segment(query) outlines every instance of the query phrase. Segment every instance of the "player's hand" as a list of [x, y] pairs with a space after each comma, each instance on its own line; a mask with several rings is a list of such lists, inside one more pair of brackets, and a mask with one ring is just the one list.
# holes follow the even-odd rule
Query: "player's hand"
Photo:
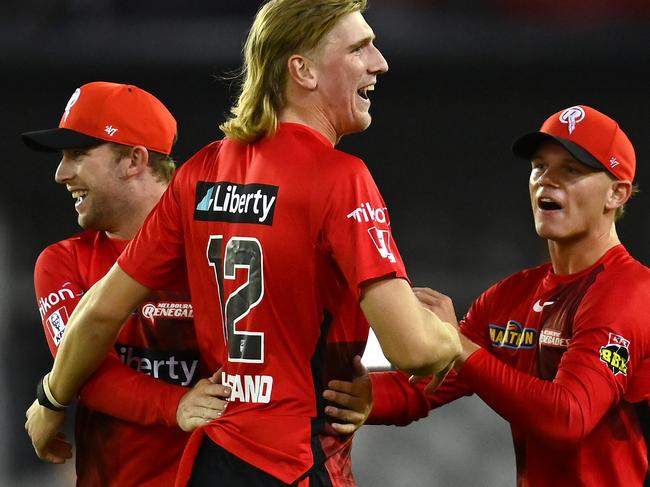
[[336, 422], [328, 422], [328, 432], [341, 435], [351, 434], [357, 430], [364, 424], [372, 409], [372, 384], [366, 368], [361, 361], [361, 357], [357, 355], [353, 360], [355, 378], [351, 381], [330, 380], [328, 384], [328, 389], [323, 392], [323, 397], [335, 405], [326, 406], [325, 413]]
[[410, 376], [409, 383], [414, 385], [414, 384], [422, 382], [429, 382], [423, 389], [424, 394], [429, 395], [433, 394], [438, 387], [444, 380], [450, 371], [453, 367], [453, 363], [450, 363], [446, 368], [439, 372], [435, 374], [427, 376]]
[[227, 405], [227, 400], [231, 392], [230, 388], [221, 384], [221, 372], [217, 371], [212, 377], [200, 380], [180, 399], [176, 416], [179, 427], [186, 432], [192, 431], [196, 428], [204, 425], [210, 421], [220, 417], [225, 410]]
[[456, 328], [458, 328], [458, 324], [452, 300], [450, 297], [443, 294], [430, 288], [424, 288], [414, 287], [412, 289], [422, 306], [428, 309], [434, 313], [443, 321], [450, 323]]
[[25, 428], [31, 439], [32, 443], [37, 455], [40, 459], [50, 463], [61, 464], [72, 457], [72, 446], [70, 442], [66, 441], [63, 434], [60, 430], [64, 419], [64, 411], [59, 412], [51, 410], [42, 406], [35, 400], [26, 412], [26, 419]]

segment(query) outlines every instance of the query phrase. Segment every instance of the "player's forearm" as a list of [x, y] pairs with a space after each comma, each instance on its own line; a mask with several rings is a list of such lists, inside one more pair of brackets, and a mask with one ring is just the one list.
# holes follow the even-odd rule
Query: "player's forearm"
[[94, 285], [81, 300], [70, 318], [49, 378], [50, 389], [56, 401], [66, 404], [72, 401], [82, 385], [94, 370], [96, 370], [112, 346], [124, 322], [133, 309], [147, 294], [149, 290], [132, 279], [115, 265], [108, 274]]
[[406, 282], [400, 279], [390, 279], [371, 284], [364, 288], [361, 306], [377, 337], [387, 359], [399, 369], [418, 375], [429, 375], [439, 372], [449, 365], [460, 352], [460, 345], [457, 333], [451, 325], [442, 321], [433, 313], [422, 307]]
[[80, 399], [86, 406], [110, 416], [142, 425], [156, 425], [176, 426], [176, 414], [179, 401], [189, 389], [175, 384], [170, 384], [134, 370], [125, 365], [112, 353], [107, 358], [85, 384], [80, 393]]
[[528, 433], [550, 441], [567, 444], [573, 444], [580, 441], [591, 432], [593, 428], [611, 406], [614, 400], [614, 394], [609, 385], [590, 369], [577, 370], [575, 374], [563, 374], [563, 378], [552, 381], [542, 380], [519, 371], [501, 362], [484, 350], [479, 350], [470, 357], [459, 373], [459, 377], [465, 382], [491, 407], [505, 419], [517, 427]]

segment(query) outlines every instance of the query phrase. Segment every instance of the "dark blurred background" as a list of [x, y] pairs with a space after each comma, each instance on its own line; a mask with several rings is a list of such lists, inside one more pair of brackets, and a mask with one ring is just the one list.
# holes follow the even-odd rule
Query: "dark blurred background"
[[[373, 124], [367, 132], [345, 138], [339, 147], [362, 157], [371, 169], [391, 212], [394, 234], [414, 284], [431, 286], [453, 296], [459, 315], [488, 285], [523, 267], [535, 265], [546, 260], [546, 247], [534, 234], [527, 192], [528, 163], [513, 159], [509, 145], [520, 133], [536, 129], [548, 115], [573, 104], [588, 104], [614, 117], [634, 142], [638, 160], [637, 181], [643, 190], [631, 203], [618, 233], [633, 255], [646, 264], [650, 263], [650, 231], [648, 227], [650, 126], [647, 122], [650, 62], [650, 3], [644, 0], [438, 0], [373, 0], [366, 17], [378, 36], [376, 42], [391, 66], [373, 94]], [[36, 308], [32, 282], [33, 263], [44, 246], [78, 232], [73, 202], [67, 192], [53, 182], [58, 156], [32, 153], [21, 145], [20, 132], [55, 127], [70, 96], [79, 85], [96, 80], [133, 83], [157, 95], [176, 115], [180, 128], [175, 157], [181, 162], [203, 145], [220, 136], [217, 126], [224, 118], [235, 92], [225, 77], [239, 66], [241, 47], [252, 18], [261, 2], [230, 0], [157, 0], [4, 0], [0, 22], [0, 140], [4, 161], [4, 187], [0, 195], [0, 300], [0, 407], [0, 485], [66, 486], [75, 483], [70, 466], [48, 466], [37, 461], [23, 428], [25, 410], [34, 398], [34, 384], [51, 363]], [[457, 402], [406, 428], [369, 426], [359, 433], [354, 451], [355, 470], [360, 486], [515, 486], [513, 453], [507, 425], [476, 398]]]

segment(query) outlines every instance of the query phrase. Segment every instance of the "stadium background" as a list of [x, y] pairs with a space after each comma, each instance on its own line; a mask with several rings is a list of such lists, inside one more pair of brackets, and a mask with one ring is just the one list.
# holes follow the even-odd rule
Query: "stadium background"
[[[512, 140], [523, 131], [535, 130], [545, 116], [571, 104], [586, 103], [614, 116], [635, 143], [639, 165], [637, 180], [643, 190], [630, 205], [618, 231], [631, 253], [650, 265], [650, 231], [648, 223], [650, 176], [647, 159], [650, 152], [648, 76], [650, 69], [650, 7], [643, 0], [593, 0], [589, 1], [515, 0], [375, 0], [366, 16], [391, 67], [372, 96], [374, 122], [367, 132], [345, 138], [340, 147], [366, 160], [389, 206], [395, 236], [414, 284], [436, 287], [454, 298], [459, 315], [487, 285], [521, 268], [538, 264], [546, 258], [545, 247], [534, 235], [527, 193], [528, 164], [514, 159], [509, 150]], [[218, 127], [235, 92], [221, 77], [239, 66], [241, 44], [259, 2], [230, 0], [147, 1], [141, 0], [5, 0], [0, 21], [0, 141], [3, 157], [3, 189], [0, 193], [0, 375], [0, 484], [10, 486], [73, 485], [71, 466], [48, 466], [37, 461], [23, 428], [25, 410], [34, 398], [34, 384], [51, 363], [42, 333], [32, 285], [32, 267], [41, 248], [78, 231], [72, 199], [53, 179], [58, 156], [33, 154], [20, 144], [20, 132], [55, 126], [71, 93], [81, 84], [95, 80], [135, 83], [157, 95], [173, 112], [181, 125], [175, 155], [179, 162], [219, 135]], [[358, 435], [353, 454], [357, 479], [360, 486], [514, 486], [514, 457], [507, 424], [475, 398], [466, 398], [407, 428], [367, 426]]]

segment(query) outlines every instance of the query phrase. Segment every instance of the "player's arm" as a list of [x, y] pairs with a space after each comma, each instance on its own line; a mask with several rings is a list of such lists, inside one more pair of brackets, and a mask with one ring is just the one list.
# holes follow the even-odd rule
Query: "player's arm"
[[620, 375], [616, 377], [604, 361], [600, 360], [599, 353], [607, 343], [610, 328], [604, 315], [574, 320], [574, 335], [567, 350], [562, 356], [556, 376], [552, 381], [540, 379], [519, 371], [502, 362], [467, 338], [463, 338], [463, 353], [456, 363], [460, 378], [465, 382], [490, 406], [505, 419], [530, 434], [558, 443], [574, 444], [587, 436], [615, 403], [623, 396], [624, 387], [620, 384], [628, 380]]
[[[51, 403], [65, 405], [70, 403], [89, 376], [102, 362], [115, 340], [124, 322], [130, 313], [149, 294], [149, 289], [137, 282], [120, 269], [116, 264], [112, 269], [83, 296], [70, 318], [51, 372], [41, 383]], [[36, 401], [28, 411], [26, 427], [38, 457], [58, 464], [66, 460], [58, 450], [53, 449], [56, 442], [56, 437], [63, 420], [63, 413], [39, 406]]]
[[[92, 409], [116, 418], [144, 425], [158, 424], [172, 426], [179, 424], [187, 427], [188, 421], [184, 412], [189, 411], [188, 404], [194, 404], [200, 397], [203, 401], [204, 415], [220, 412], [226, 402], [214, 398], [225, 399], [221, 385], [201, 384], [192, 389], [168, 383], [136, 371], [122, 363], [112, 352], [85, 384], [80, 393], [81, 401]], [[52, 355], [56, 356], [68, 320], [88, 286], [79, 275], [74, 254], [64, 242], [50, 246], [43, 251], [37, 260], [34, 271], [34, 285], [45, 336]], [[204, 395], [206, 390], [216, 392], [215, 398]], [[218, 406], [218, 411], [211, 411], [211, 406]]]
[[220, 384], [220, 375], [216, 374], [209, 379], [202, 379], [190, 388], [168, 383], [132, 369], [123, 364], [115, 354], [111, 353], [84, 385], [80, 393], [80, 399], [84, 404], [92, 409], [117, 418], [142, 425], [156, 425], [177, 426], [186, 431], [190, 431], [208, 421], [221, 416], [231, 389]]
[[395, 278], [386, 278], [362, 285], [360, 305], [367, 319], [371, 325], [388, 360], [398, 368], [414, 375], [426, 376], [438, 373], [446, 369], [457, 357], [461, 350], [457, 331], [451, 324], [440, 320], [436, 314], [421, 306], [406, 280]]
[[[323, 396], [332, 403], [326, 410], [329, 416], [335, 420], [345, 422], [356, 430], [364, 423], [369, 424], [405, 425], [427, 416], [430, 410], [452, 401], [462, 396], [472, 394], [458, 379], [454, 371], [445, 380], [441, 386], [430, 392], [427, 385], [433, 381], [433, 377], [429, 376], [418, 381], [409, 380], [409, 375], [399, 371], [370, 373], [367, 381], [358, 377], [351, 381], [330, 381]], [[422, 306], [431, 310], [447, 322], [455, 325], [457, 320], [451, 299], [443, 294], [428, 288], [413, 288], [413, 292]]]

